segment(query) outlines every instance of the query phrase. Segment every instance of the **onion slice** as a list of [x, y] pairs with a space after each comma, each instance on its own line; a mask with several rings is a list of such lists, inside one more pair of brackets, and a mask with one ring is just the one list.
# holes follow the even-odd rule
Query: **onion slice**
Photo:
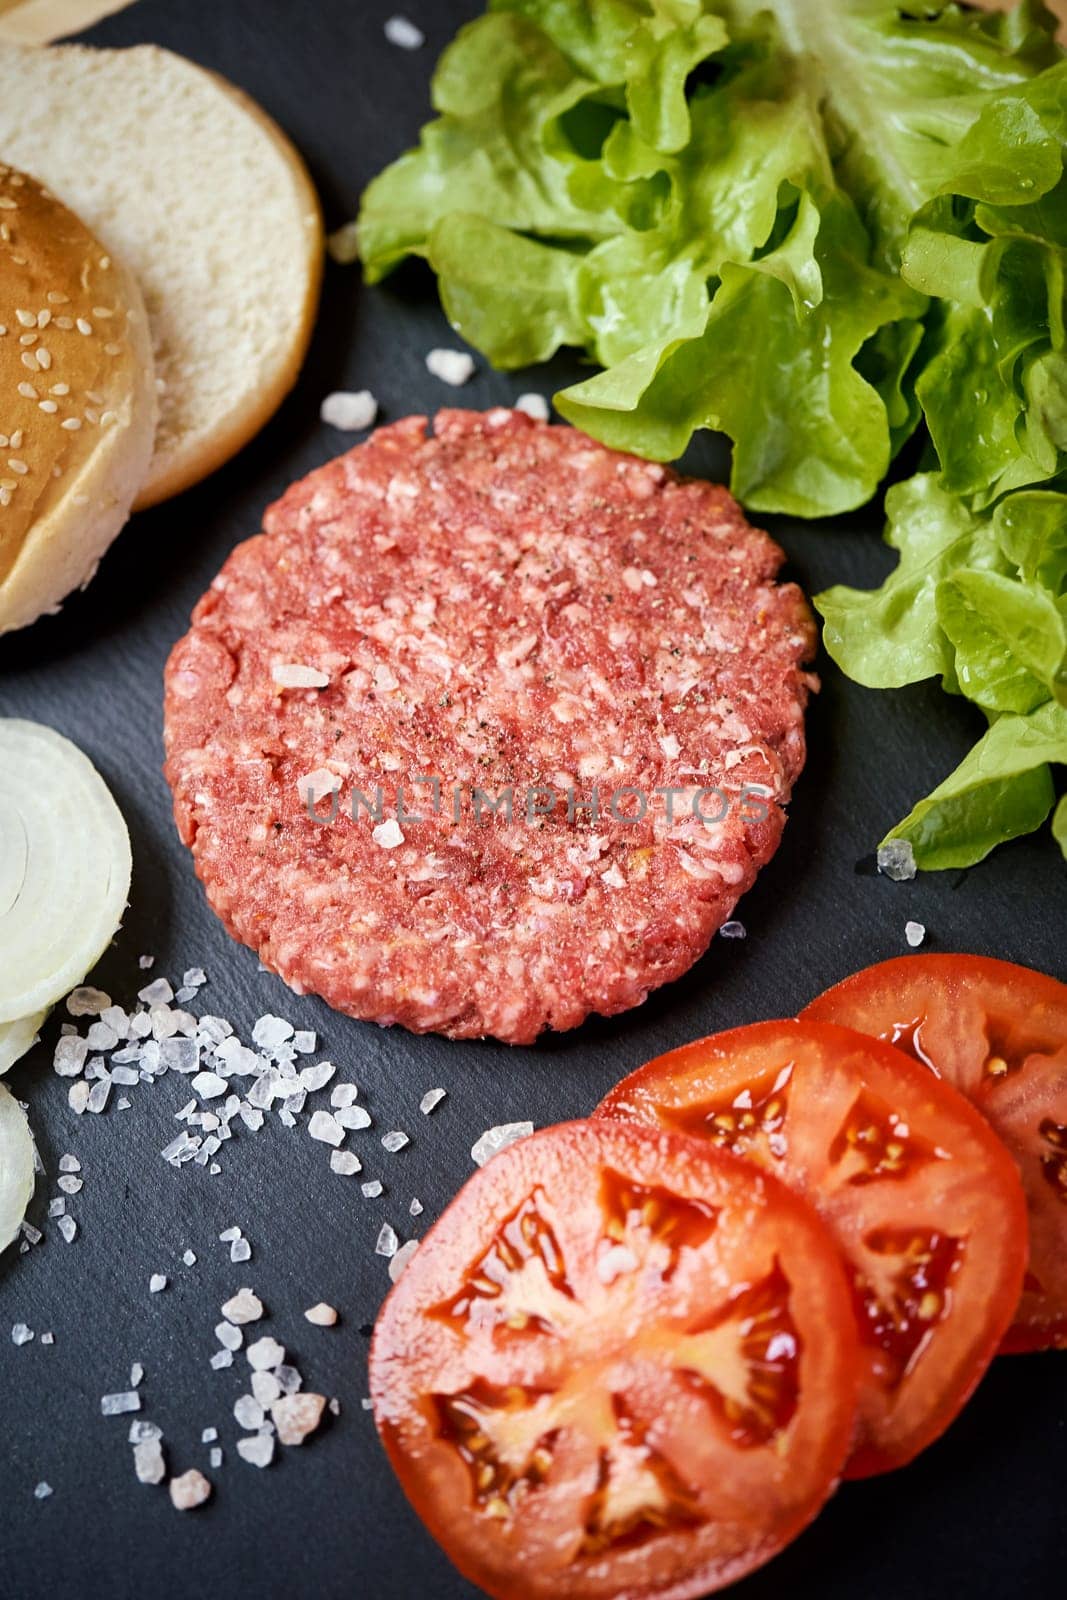
[[70, 742], [50, 728], [17, 719], [0, 719], [0, 1024], [30, 1017], [55, 1003], [78, 984], [103, 953], [117, 929], [128, 897], [132, 866], [129, 836], [121, 814], [104, 782], [88, 759]]
[[40, 1030], [48, 1015], [48, 1008], [31, 1016], [0, 1024], [0, 1074], [1, 1076], [37, 1042]]
[[34, 1145], [28, 1122], [22, 1108], [6, 1088], [0, 1085], [0, 1253], [17, 1237], [34, 1188]]

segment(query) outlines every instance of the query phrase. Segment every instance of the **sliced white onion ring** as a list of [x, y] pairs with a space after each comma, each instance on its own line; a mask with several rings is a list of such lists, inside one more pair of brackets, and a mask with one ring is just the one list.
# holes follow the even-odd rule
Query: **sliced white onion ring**
[[22, 1108], [6, 1088], [0, 1085], [0, 1253], [17, 1237], [34, 1188], [34, 1146], [28, 1123]]
[[70, 742], [50, 728], [17, 719], [0, 719], [0, 1024], [31, 1016], [52, 1005], [78, 984], [103, 953], [119, 925], [128, 896], [132, 866], [128, 832], [114, 799], [90, 761]]
[[37, 1042], [40, 1030], [48, 1015], [48, 1008], [31, 1016], [0, 1024], [0, 1075], [2, 1075]]

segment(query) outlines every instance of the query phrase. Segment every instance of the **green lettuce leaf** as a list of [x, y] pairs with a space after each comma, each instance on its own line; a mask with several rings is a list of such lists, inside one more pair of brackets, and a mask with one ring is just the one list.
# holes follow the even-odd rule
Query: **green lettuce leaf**
[[1026, 716], [1003, 716], [997, 719], [960, 765], [886, 837], [910, 842], [918, 867], [927, 870], [967, 867], [983, 859], [997, 844], [1039, 828], [1054, 807], [1055, 795], [1049, 763], [1067, 763], [1067, 708], [1050, 702]]
[[1051, 696], [1067, 697], [1067, 621], [1052, 597], [1037, 584], [1020, 582], [994, 572], [963, 568], [937, 586], [937, 617], [955, 652], [955, 678], [959, 691], [989, 712], [1031, 712]]
[[1067, 794], [1060, 799], [1056, 807], [1052, 821], [1052, 832], [1066, 860], [1067, 858]]

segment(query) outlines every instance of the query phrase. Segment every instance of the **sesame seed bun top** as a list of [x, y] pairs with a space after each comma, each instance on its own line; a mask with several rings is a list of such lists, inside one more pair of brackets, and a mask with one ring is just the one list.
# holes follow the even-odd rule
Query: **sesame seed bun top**
[[154, 380], [144, 307], [135, 282], [78, 218], [30, 176], [0, 164], [0, 631], [25, 625], [87, 579], [125, 518], [149, 464], [155, 424]]

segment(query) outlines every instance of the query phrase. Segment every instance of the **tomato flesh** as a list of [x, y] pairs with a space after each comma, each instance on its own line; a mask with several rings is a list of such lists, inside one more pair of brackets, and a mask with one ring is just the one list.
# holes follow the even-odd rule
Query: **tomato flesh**
[[782, 1185], [703, 1142], [605, 1120], [551, 1128], [509, 1147], [475, 1175], [431, 1230], [387, 1300], [376, 1327], [370, 1363], [371, 1395], [381, 1436], [408, 1498], [462, 1573], [500, 1600], [689, 1600], [733, 1581], [768, 1560], [815, 1515], [838, 1479], [851, 1443], [859, 1364], [849, 1285], [833, 1242], [812, 1210]]
[[898, 958], [864, 970], [824, 993], [801, 1015], [842, 1024], [894, 1043], [963, 1093], [987, 1119], [1016, 1161], [1026, 1193], [1029, 1217], [1030, 1255], [1023, 1295], [1002, 1347], [1008, 1353], [1067, 1346], [1067, 985], [1029, 969], [988, 958], [932, 953]]
[[998, 1140], [966, 1101], [900, 1052], [861, 1034], [828, 1024], [786, 1021], [757, 1024], [699, 1041], [652, 1061], [625, 1080], [603, 1101], [596, 1114], [697, 1135], [774, 1173], [809, 1199], [827, 1223], [848, 1269], [860, 1342], [861, 1370], [857, 1441], [846, 1475], [865, 1476], [905, 1464], [948, 1426], [977, 1384], [1008, 1325], [1022, 1282], [1026, 1250], [1025, 1204], [1016, 1172]]

